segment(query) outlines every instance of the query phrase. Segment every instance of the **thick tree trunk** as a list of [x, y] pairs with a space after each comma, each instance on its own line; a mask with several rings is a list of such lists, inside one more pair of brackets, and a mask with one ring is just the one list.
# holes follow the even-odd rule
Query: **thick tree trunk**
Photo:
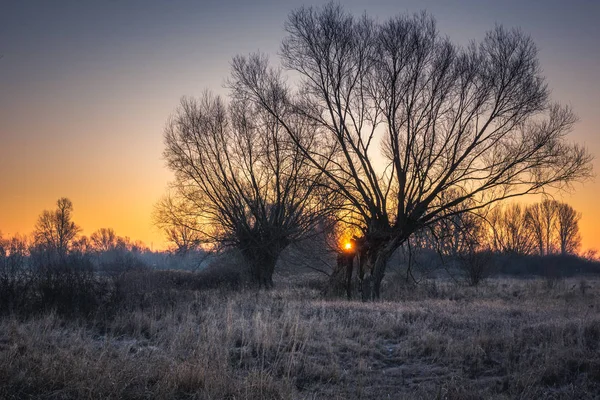
[[274, 286], [273, 279], [274, 270], [281, 251], [279, 248], [273, 248], [263, 249], [250, 246], [250, 247], [242, 251], [243, 256], [249, 267], [252, 281], [259, 289], [270, 289]]
[[390, 241], [381, 243], [377, 246], [372, 246], [366, 253], [365, 269], [367, 273], [367, 276], [363, 278], [361, 284], [362, 300], [365, 301], [379, 300], [381, 293], [381, 284], [384, 277], [388, 261], [399, 246], [403, 241], [399, 238], [395, 238]]
[[362, 301], [368, 301], [380, 299], [380, 294], [381, 283], [385, 275], [385, 271], [387, 263], [393, 252], [388, 254], [382, 250], [375, 255], [375, 259], [367, 262], [367, 275], [363, 278], [361, 287], [362, 289]]

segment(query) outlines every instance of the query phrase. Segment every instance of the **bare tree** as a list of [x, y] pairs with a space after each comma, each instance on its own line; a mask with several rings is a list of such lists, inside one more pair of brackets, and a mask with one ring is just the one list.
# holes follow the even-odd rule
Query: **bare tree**
[[[495, 236], [501, 245], [506, 249], [517, 245], [523, 250], [527, 249], [529, 243], [532, 251], [542, 256], [554, 254], [559, 251], [563, 254], [574, 253], [578, 249], [581, 240], [579, 232], [578, 222], [581, 217], [570, 205], [550, 199], [545, 199], [540, 202], [528, 205], [521, 212], [521, 205], [515, 204], [494, 216], [495, 220], [493, 221]], [[527, 254], [527, 251], [519, 251], [523, 254]]]
[[174, 253], [180, 255], [185, 255], [194, 250], [198, 250], [203, 242], [203, 238], [197, 216], [198, 212], [194, 210], [193, 205], [186, 201], [185, 198], [178, 197], [174, 194], [169, 194], [162, 198], [155, 206], [153, 217], [154, 222], [165, 234], [168, 240], [174, 247]]
[[578, 212], [569, 205], [565, 203], [558, 203], [556, 211], [557, 215], [557, 225], [556, 223], [557, 230], [558, 244], [562, 255], [571, 254], [576, 254], [581, 244], [581, 239], [579, 231], [579, 221], [581, 218], [581, 213]]
[[80, 236], [72, 242], [71, 251], [74, 251], [82, 255], [91, 253], [91, 252], [96, 250], [94, 245], [89, 237], [84, 235]]
[[544, 239], [546, 246], [545, 254], [548, 255], [552, 254], [556, 252], [556, 241], [557, 219], [558, 203], [556, 200], [544, 199], [540, 204], [543, 220], [542, 225], [545, 239]]
[[27, 237], [17, 234], [9, 238], [4, 238], [1, 231], [0, 234], [0, 280], [5, 279], [9, 279], [9, 277], [14, 275], [14, 273], [25, 265], [25, 257], [27, 256], [28, 246]]
[[527, 229], [529, 230], [533, 238], [537, 251], [538, 255], [543, 256], [546, 248], [545, 233], [543, 225], [544, 218], [543, 217], [543, 211], [540, 203], [536, 203], [526, 207], [526, 213], [525, 220]]
[[545, 199], [541, 202], [529, 205], [526, 209], [526, 225], [533, 237], [540, 256], [549, 255], [553, 253], [555, 248], [555, 238], [558, 202], [554, 200]]
[[123, 236], [117, 236], [116, 250], [121, 251], [125, 251], [133, 253], [141, 253], [150, 252], [151, 250], [143, 241], [139, 240], [132, 240], [127, 236], [121, 237]]
[[497, 206], [488, 214], [488, 220], [491, 226], [491, 246], [494, 250], [499, 252], [524, 255], [532, 253], [535, 246], [534, 241], [534, 235], [527, 223], [526, 216], [526, 208], [517, 203], [513, 203], [505, 207]]
[[[434, 224], [427, 225], [423, 232], [416, 232], [406, 243], [414, 242], [413, 237], [419, 237], [428, 236], [430, 249], [436, 250], [444, 266], [449, 261], [460, 269], [464, 274], [464, 278], [469, 285], [476, 286], [490, 274], [492, 265], [487, 222], [485, 210], [481, 209], [475, 211], [466, 211], [454, 213], [450, 213], [448, 217], [439, 220]], [[462, 209], [469, 210], [468, 201], [455, 206], [455, 211]]]
[[[303, 7], [292, 12], [284, 26], [288, 34], [281, 47], [282, 65], [298, 77], [296, 91], [286, 84], [279, 69], [270, 68], [264, 56], [235, 57], [230, 85], [239, 95], [251, 99], [276, 120], [316, 169], [322, 172], [331, 188], [344, 196], [347, 208], [352, 210], [352, 222], [361, 224], [367, 244], [367, 267], [370, 272], [363, 283], [363, 298], [377, 298], [388, 260], [395, 250], [416, 231], [454, 213], [454, 206], [468, 201], [467, 211], [480, 208], [503, 199], [542, 191], [549, 186], [563, 188], [571, 182], [589, 177], [591, 173], [591, 157], [584, 148], [566, 142], [566, 136], [577, 120], [570, 109], [550, 102], [548, 88], [542, 75], [533, 41], [519, 30], [509, 30], [497, 25], [481, 42], [459, 47], [438, 33], [434, 19], [425, 13], [412, 16], [397, 16], [380, 23], [365, 16], [356, 19], [337, 5], [330, 3], [319, 9]], [[307, 147], [294, 122], [300, 115], [315, 124], [317, 146]], [[272, 94], [278, 92], [275, 102]]]
[[36, 244], [43, 247], [45, 251], [55, 254], [60, 259], [64, 258], [68, 252], [73, 241], [81, 230], [72, 220], [73, 204], [68, 198], [60, 198], [57, 202], [57, 209], [52, 211], [44, 210], [38, 218], [34, 232], [34, 239]]
[[100, 228], [91, 234], [90, 238], [91, 246], [95, 252], [107, 252], [113, 250], [117, 247], [117, 240], [118, 238], [115, 232], [112, 228]]
[[220, 98], [207, 93], [199, 100], [183, 99], [181, 105], [167, 125], [164, 138], [166, 146], [164, 156], [170, 169], [176, 174], [172, 189], [184, 207], [168, 202], [166, 211], [188, 228], [200, 234], [202, 242], [234, 247], [239, 249], [250, 268], [254, 281], [261, 287], [271, 287], [274, 268], [280, 254], [287, 245], [308, 236], [321, 223], [333, 196], [322, 192], [321, 172], [311, 167], [302, 149], [311, 149], [315, 144], [313, 137], [318, 130], [308, 119], [297, 115], [287, 117], [286, 104], [278, 91], [274, 90], [269, 95], [269, 103], [286, 117], [286, 123], [293, 128], [301, 147], [295, 145], [275, 117], [242, 96], [233, 97], [228, 108]]
[[466, 212], [458, 214], [454, 214], [445, 219], [439, 221], [434, 225], [429, 225], [430, 231], [434, 232], [434, 239], [438, 241], [437, 245], [442, 254], [449, 257], [456, 257], [462, 254], [467, 253], [476, 252], [483, 246], [484, 240], [484, 227], [482, 217], [472, 212]]
[[0, 231], [0, 257], [4, 258], [8, 256], [9, 254], [9, 239], [3, 237], [2, 231]]

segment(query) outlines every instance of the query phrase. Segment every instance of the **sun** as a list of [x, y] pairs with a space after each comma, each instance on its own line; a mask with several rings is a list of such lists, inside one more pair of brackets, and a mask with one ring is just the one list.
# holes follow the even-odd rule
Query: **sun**
[[347, 250], [351, 250], [352, 248], [352, 243], [350, 242], [346, 242], [344, 245], [344, 249]]

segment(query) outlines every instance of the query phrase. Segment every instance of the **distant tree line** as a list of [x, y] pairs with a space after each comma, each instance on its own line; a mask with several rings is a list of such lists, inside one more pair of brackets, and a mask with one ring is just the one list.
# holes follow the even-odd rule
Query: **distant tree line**
[[499, 204], [490, 209], [477, 212], [459, 213], [415, 234], [415, 240], [423, 247], [432, 249], [439, 248], [444, 254], [455, 255], [467, 252], [490, 251], [497, 253], [524, 255], [577, 255], [581, 245], [579, 225], [581, 214], [568, 204], [557, 200], [545, 199], [536, 203], [525, 205], [519, 203]]
[[568, 204], [554, 200], [546, 199], [540, 202], [525, 206], [514, 204], [501, 208], [497, 208], [490, 214], [489, 219], [492, 229], [493, 235], [491, 239], [493, 249], [499, 252], [519, 254], [536, 254], [541, 256], [555, 254], [577, 254], [581, 245], [581, 237], [579, 227], [579, 222], [581, 218], [581, 214]]
[[131, 255], [146, 253], [151, 250], [141, 241], [133, 241], [127, 237], [118, 236], [112, 228], [101, 228], [92, 233], [89, 237], [80, 234], [82, 229], [73, 221], [73, 203], [67, 198], [61, 198], [57, 201], [55, 210], [44, 210], [38, 218], [33, 231], [30, 237], [18, 234], [9, 238], [4, 236], [0, 233], [0, 267], [7, 269], [19, 268], [27, 264], [31, 267], [59, 267], [74, 261], [81, 263], [81, 256], [93, 257], [93, 261], [101, 264], [132, 263]]
[[[0, 315], [11, 314], [25, 316], [53, 311], [64, 316], [72, 317], [77, 316], [92, 317], [101, 313], [114, 313], [120, 307], [127, 307], [129, 295], [144, 297], [148, 289], [147, 282], [165, 280], [178, 287], [214, 287], [218, 285], [237, 285], [240, 279], [236, 273], [195, 275], [192, 283], [186, 281], [192, 276], [185, 272], [171, 275], [157, 269], [198, 269], [207, 256], [204, 252], [190, 252], [186, 258], [172, 257], [167, 253], [151, 251], [141, 242], [117, 235], [112, 228], [100, 228], [88, 236], [81, 235], [81, 228], [73, 221], [73, 203], [67, 198], [59, 198], [55, 209], [43, 211], [38, 218], [33, 233], [29, 235], [16, 234], [8, 237], [0, 233]], [[138, 284], [132, 284], [130, 280], [138, 278]]]

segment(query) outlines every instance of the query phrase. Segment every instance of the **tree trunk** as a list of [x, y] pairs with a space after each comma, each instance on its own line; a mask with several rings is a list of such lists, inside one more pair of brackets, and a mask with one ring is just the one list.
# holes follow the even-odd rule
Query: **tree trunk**
[[362, 300], [365, 301], [379, 300], [381, 293], [381, 284], [384, 277], [388, 261], [399, 246], [404, 241], [399, 238], [394, 238], [389, 241], [381, 243], [377, 246], [372, 246], [366, 254], [366, 264], [365, 268], [368, 275], [362, 280], [361, 284]]
[[337, 264], [329, 279], [328, 291], [336, 296], [341, 295], [345, 292], [347, 298], [350, 300], [352, 296], [352, 280], [354, 260], [354, 254], [341, 252], [337, 255]]
[[279, 256], [279, 252], [258, 249], [256, 248], [252, 248], [243, 251], [242, 253], [244, 258], [249, 265], [252, 281], [259, 289], [271, 289], [273, 286], [273, 272]]
[[367, 260], [367, 276], [363, 278], [361, 287], [362, 289], [362, 300], [367, 301], [378, 300], [380, 297], [380, 291], [381, 283], [385, 275], [385, 271], [387, 264], [387, 262], [391, 256], [391, 252], [389, 255], [382, 250], [377, 253], [375, 260]]

